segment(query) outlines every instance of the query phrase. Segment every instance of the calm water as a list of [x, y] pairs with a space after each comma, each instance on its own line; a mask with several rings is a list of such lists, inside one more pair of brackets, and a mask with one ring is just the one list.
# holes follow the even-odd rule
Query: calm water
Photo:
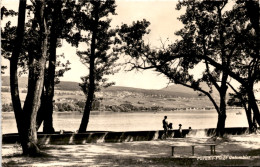
[[[172, 111], [170, 112], [148, 112], [126, 113], [97, 112], [90, 115], [88, 130], [107, 131], [128, 131], [151, 130], [162, 130], [162, 120], [165, 115], [169, 116], [167, 121], [173, 123], [173, 128], [176, 129], [178, 128], [178, 124], [182, 124], [183, 129], [190, 127], [194, 129], [215, 128], [217, 123], [217, 115], [216, 111]], [[55, 112], [53, 118], [54, 127], [56, 131], [62, 130], [71, 131], [76, 131], [79, 127], [82, 117], [82, 113], [59, 113]], [[243, 110], [241, 110], [242, 114], [238, 115], [236, 114], [239, 110], [228, 110], [227, 113], [226, 127], [244, 127], [248, 126], [247, 123], [246, 115]], [[13, 113], [2, 113], [2, 133], [16, 133], [17, 129], [16, 124]], [[42, 126], [39, 130], [42, 131]]]

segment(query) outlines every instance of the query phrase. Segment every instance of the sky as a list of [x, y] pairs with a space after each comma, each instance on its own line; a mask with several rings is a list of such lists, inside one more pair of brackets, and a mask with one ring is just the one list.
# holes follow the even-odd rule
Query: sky
[[[112, 27], [120, 26], [123, 23], [130, 24], [134, 21], [146, 19], [152, 23], [149, 27], [151, 30], [150, 34], [145, 37], [145, 41], [151, 43], [152, 46], [157, 47], [161, 46], [160, 38], [164, 42], [168, 37], [170, 42], [174, 42], [176, 39], [174, 32], [180, 29], [183, 25], [176, 18], [180, 16], [181, 12], [175, 10], [175, 8], [177, 1], [116, 1], [117, 6], [116, 11], [117, 15], [112, 17], [112, 21], [111, 23]], [[140, 88], [151, 89], [160, 89], [167, 86], [168, 82], [169, 82], [167, 78], [162, 75], [151, 70], [126, 72], [123, 67], [119, 72], [112, 76], [108, 76], [109, 80], [115, 82], [117, 86], [124, 86]], [[59, 53], [64, 52], [66, 57], [70, 59], [72, 69], [66, 73], [62, 80], [67, 80], [80, 81], [80, 77], [83, 73], [87, 74], [86, 67], [79, 62], [79, 58], [75, 55], [76, 48], [70, 48], [68, 44], [64, 41], [65, 45], [64, 49], [59, 49]]]
[[[164, 1], [128, 1], [120, 0], [116, 2], [117, 6], [116, 11], [117, 15], [112, 17], [112, 27], [119, 26], [123, 23], [131, 24], [134, 21], [146, 19], [152, 24], [148, 27], [151, 31], [150, 34], [145, 37], [145, 41], [149, 42], [152, 46], [157, 47], [161, 46], [160, 38], [163, 42], [168, 38], [170, 42], [173, 42], [178, 38], [173, 34], [182, 27], [181, 23], [177, 18], [184, 12], [176, 11], [175, 8], [178, 0]], [[155, 72], [151, 70], [126, 72], [123, 67], [119, 72], [112, 76], [108, 76], [109, 80], [115, 82], [117, 86], [123, 86], [140, 88], [151, 89], [160, 89], [166, 87], [168, 84], [168, 79], [161, 74]], [[63, 47], [57, 50], [58, 54], [64, 53], [65, 57], [71, 62], [71, 70], [65, 73], [64, 77], [60, 80], [67, 81], [72, 81], [81, 82], [80, 77], [88, 73], [87, 71], [87, 67], [80, 62], [79, 58], [76, 54], [77, 48], [71, 46], [63, 39]], [[18, 11], [18, 0], [3, 0], [1, 4]], [[2, 59], [2, 64], [8, 64], [8, 61]], [[11, 21], [15, 26], [17, 23], [17, 19]], [[6, 70], [6, 74], [7, 76], [10, 70]], [[4, 20], [2, 24], [4, 26]], [[123, 58], [120, 58], [122, 62]]]
[[[121, 0], [116, 1], [117, 6], [116, 11], [117, 15], [112, 17], [111, 27], [115, 27], [123, 23], [130, 24], [134, 21], [146, 19], [151, 23], [149, 27], [151, 31], [149, 35], [145, 36], [145, 41], [150, 43], [152, 47], [162, 47], [161, 41], [169, 40], [168, 44], [174, 42], [178, 37], [174, 33], [179, 30], [183, 27], [182, 23], [177, 18], [186, 11], [183, 10], [179, 11], [175, 10], [176, 5], [178, 1], [176, 0], [149, 0], [143, 1], [133, 0], [131, 1]], [[160, 89], [165, 87], [169, 84], [169, 80], [162, 74], [157, 73], [152, 70], [126, 72], [123, 67], [119, 72], [112, 76], [108, 76], [110, 82], [115, 82], [117, 86], [123, 86], [139, 88], [152, 89]], [[64, 77], [60, 79], [63, 81], [72, 81], [81, 82], [80, 77], [86, 75], [88, 71], [87, 67], [80, 62], [79, 58], [76, 54], [77, 48], [73, 47], [64, 40], [62, 40], [63, 46], [62, 48], [58, 48], [57, 53], [60, 54], [64, 54], [67, 59], [71, 62], [71, 70], [65, 73]], [[18, 0], [2, 0], [2, 5], [17, 11], [18, 9]], [[17, 20], [13, 18], [12, 22], [15, 26], [17, 24]], [[2, 64], [6, 65], [9, 62], [6, 60], [2, 60]], [[121, 55], [120, 61], [122, 62], [124, 58]], [[6, 74], [7, 76], [10, 70], [6, 70]], [[5, 20], [2, 23], [3, 26], [5, 24]], [[84, 48], [79, 48], [77, 49], [81, 50]]]

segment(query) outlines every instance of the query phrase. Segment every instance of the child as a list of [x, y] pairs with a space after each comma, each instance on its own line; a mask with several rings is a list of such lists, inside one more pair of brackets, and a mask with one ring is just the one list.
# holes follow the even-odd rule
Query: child
[[172, 123], [169, 123], [168, 127], [171, 131], [172, 127]]
[[182, 136], [182, 124], [179, 124], [179, 132], [181, 138]]

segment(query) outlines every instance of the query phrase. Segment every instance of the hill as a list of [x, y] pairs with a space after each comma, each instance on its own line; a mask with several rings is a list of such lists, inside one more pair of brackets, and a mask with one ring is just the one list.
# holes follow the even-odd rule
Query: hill
[[[75, 82], [65, 81], [61, 81], [59, 84], [55, 85], [56, 89], [57, 90], [74, 91], [80, 91], [79, 83]], [[19, 77], [18, 81], [19, 87], [20, 88], [27, 88], [28, 82], [28, 81], [27, 77]], [[2, 76], [1, 81], [2, 79], [2, 86], [9, 86], [10, 84], [10, 80], [9, 76]]]
[[[105, 110], [122, 111], [122, 112], [142, 110], [146, 111], [157, 110], [174, 110], [181, 109], [179, 110], [190, 109], [200, 109], [213, 108], [212, 104], [207, 97], [198, 96], [198, 93], [193, 90], [194, 89], [187, 88], [181, 85], [171, 85], [166, 88], [161, 89], [157, 90], [136, 88], [119, 86], [112, 86], [108, 88], [100, 90], [102, 92], [97, 92], [96, 97], [99, 98], [101, 110]], [[82, 91], [80, 91], [79, 83], [66, 81], [62, 81], [56, 85], [55, 94], [54, 99], [57, 106], [68, 105], [73, 108], [73, 106], [79, 106], [84, 107], [85, 97]], [[10, 104], [11, 102], [10, 92], [2, 92], [2, 104]], [[19, 77], [19, 84], [20, 90], [26, 89], [27, 85], [27, 78], [23, 77]], [[9, 77], [3, 75], [2, 80], [2, 86], [5, 87], [9, 86]], [[26, 93], [23, 90], [20, 94], [22, 102], [25, 101]], [[78, 108], [74, 107], [74, 109], [79, 110]], [[80, 105], [81, 103], [84, 105]], [[63, 109], [66, 111], [67, 109]]]
[[[191, 96], [189, 97], [194, 97], [198, 96], [201, 92], [193, 90], [193, 89], [177, 84], [174, 84], [170, 85], [165, 88], [164, 88], [160, 90], [174, 92], [177, 94], [188, 94]], [[218, 91], [213, 87], [212, 97], [217, 98], [219, 97]], [[208, 85], [206, 83], [202, 83], [201, 86], [202, 89], [208, 91], [209, 89]], [[227, 96], [229, 96], [229, 93], [233, 93], [231, 89], [228, 89], [227, 92]]]
[[[180, 85], [173, 85], [166, 88], [160, 90], [144, 89], [128, 87], [118, 86], [112, 86], [105, 89], [102, 89], [102, 92], [118, 93], [121, 92], [129, 92], [141, 94], [148, 96], [153, 95], [157, 95], [175, 97], [194, 98], [198, 97], [198, 94], [191, 89], [185, 87]], [[65, 81], [61, 81], [60, 83], [55, 86], [57, 91], [58, 90], [69, 91], [80, 91], [80, 88], [79, 83], [75, 82]], [[27, 77], [19, 77], [19, 88], [26, 88], [27, 86]], [[2, 86], [9, 86], [9, 76], [2, 76]]]
[[146, 89], [136, 88], [128, 87], [116, 86], [112, 86], [108, 88], [102, 90], [102, 92], [126, 92], [139, 93], [144, 95], [147, 96], [157, 95], [175, 97], [175, 98], [179, 97], [188, 98], [194, 98], [198, 97], [198, 95], [194, 93], [193, 93], [192, 89], [187, 90], [183, 91], [178, 91], [170, 90], [172, 91], [161, 89], [162, 90]]
[[73, 91], [79, 91], [81, 90], [79, 84], [80, 83], [68, 81], [60, 81], [60, 83], [56, 85], [55, 84], [56, 90], [60, 90]]
[[[27, 77], [19, 77], [18, 83], [20, 88], [26, 88], [28, 84], [28, 80]], [[2, 76], [1, 78], [2, 84], [1, 82], [2, 86], [9, 86], [10, 84], [10, 77], [8, 76]]]

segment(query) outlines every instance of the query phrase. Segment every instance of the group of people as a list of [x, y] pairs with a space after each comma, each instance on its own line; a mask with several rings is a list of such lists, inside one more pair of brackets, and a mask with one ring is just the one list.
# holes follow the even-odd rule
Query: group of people
[[[165, 139], [168, 135], [168, 130], [171, 130], [172, 128], [172, 123], [169, 123], [168, 125], [167, 116], [164, 116], [164, 118], [162, 122], [163, 124], [164, 133], [163, 134]], [[179, 124], [179, 128], [178, 131], [181, 138], [182, 136], [182, 124]]]

